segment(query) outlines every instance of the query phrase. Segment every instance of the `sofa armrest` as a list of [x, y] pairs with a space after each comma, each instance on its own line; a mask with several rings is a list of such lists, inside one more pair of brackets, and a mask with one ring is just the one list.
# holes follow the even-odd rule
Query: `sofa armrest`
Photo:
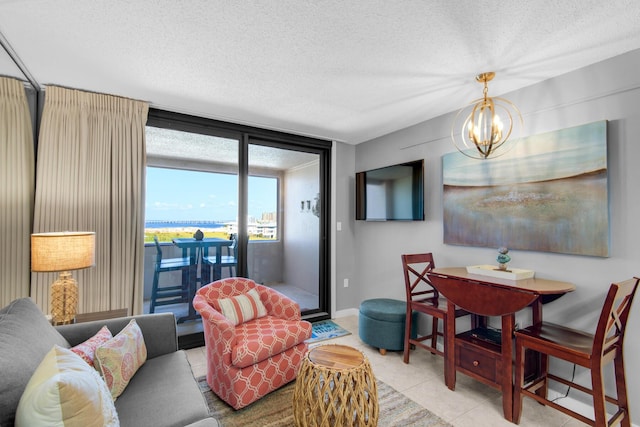
[[178, 343], [175, 317], [173, 313], [160, 313], [156, 314], [147, 314], [111, 319], [93, 321], [84, 323], [56, 326], [56, 328], [67, 340], [72, 347], [94, 336], [102, 327], [106, 325], [114, 336], [124, 328], [129, 323], [131, 319], [135, 319], [142, 332], [147, 350], [147, 358], [151, 359], [155, 357], [177, 351], [178, 347]]

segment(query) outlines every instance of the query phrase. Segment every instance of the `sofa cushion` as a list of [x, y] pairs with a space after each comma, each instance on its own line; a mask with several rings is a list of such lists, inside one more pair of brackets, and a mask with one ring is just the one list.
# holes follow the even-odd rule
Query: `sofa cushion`
[[28, 383], [19, 403], [16, 415], [16, 427], [45, 426], [76, 427], [114, 427], [119, 426], [118, 418], [111, 394], [105, 383], [95, 369], [87, 364], [80, 356], [69, 350], [55, 345], [52, 350], [47, 354], [36, 370]]
[[270, 316], [266, 316], [236, 326], [236, 345], [232, 350], [232, 364], [239, 368], [248, 367], [297, 345], [303, 342], [311, 336], [312, 325], [307, 321], [287, 320]]
[[94, 361], [97, 369], [102, 375], [114, 398], [120, 396], [129, 383], [131, 379], [138, 370], [145, 362], [147, 358], [147, 351], [142, 333], [134, 318], [132, 319], [127, 326], [123, 329], [113, 338], [100, 346], [96, 349]]
[[218, 306], [221, 313], [235, 325], [241, 324], [248, 321], [265, 316], [267, 313], [265, 306], [261, 301], [257, 290], [254, 288], [247, 292], [227, 298], [223, 298], [216, 301], [216, 305]]
[[184, 426], [209, 417], [208, 408], [192, 372], [185, 352], [181, 350], [148, 360], [138, 371], [122, 394], [115, 403], [122, 427], [129, 427]]
[[113, 338], [112, 334], [106, 326], [103, 326], [96, 334], [87, 340], [71, 348], [71, 351], [81, 357], [86, 363], [95, 368], [94, 363], [95, 350], [100, 346]]
[[7, 426], [13, 425], [18, 402], [24, 390], [32, 375], [47, 353], [56, 345], [66, 348], [70, 347], [67, 341], [58, 333], [35, 303], [29, 298], [22, 298], [14, 301], [0, 311], [0, 426]]

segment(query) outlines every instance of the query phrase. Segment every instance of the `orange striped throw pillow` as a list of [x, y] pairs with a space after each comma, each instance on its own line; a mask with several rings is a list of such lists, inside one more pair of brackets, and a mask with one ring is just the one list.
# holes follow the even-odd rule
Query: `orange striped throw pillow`
[[236, 325], [258, 318], [265, 316], [267, 314], [265, 306], [264, 306], [256, 289], [252, 289], [244, 294], [237, 295], [233, 297], [221, 299], [217, 301], [222, 314], [228, 319]]

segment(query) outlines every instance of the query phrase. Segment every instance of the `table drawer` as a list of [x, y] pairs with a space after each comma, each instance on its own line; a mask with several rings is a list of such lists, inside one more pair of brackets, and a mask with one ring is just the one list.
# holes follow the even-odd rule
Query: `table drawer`
[[499, 383], [500, 378], [501, 362], [500, 355], [479, 346], [471, 345], [465, 342], [456, 342], [455, 350], [456, 354], [456, 366], [461, 370], [473, 376], [481, 378], [495, 384]]

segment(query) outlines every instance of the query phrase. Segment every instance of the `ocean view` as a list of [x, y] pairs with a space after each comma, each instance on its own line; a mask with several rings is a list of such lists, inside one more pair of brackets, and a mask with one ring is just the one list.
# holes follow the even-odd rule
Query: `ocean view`
[[[199, 229], [204, 233], [205, 237], [221, 237], [226, 238], [231, 234], [237, 232], [237, 223], [233, 221], [184, 220], [149, 220], [145, 222], [145, 242], [152, 242], [155, 234], [160, 242], [168, 242], [177, 237], [192, 237], [194, 232]], [[247, 228], [247, 232], [252, 240], [274, 240], [277, 236], [277, 227], [275, 223], [250, 223]]]
[[233, 221], [217, 221], [195, 220], [178, 221], [178, 220], [171, 221], [161, 220], [150, 220], [145, 222], [145, 229], [174, 229], [189, 228], [214, 229], [225, 228], [228, 223]]

